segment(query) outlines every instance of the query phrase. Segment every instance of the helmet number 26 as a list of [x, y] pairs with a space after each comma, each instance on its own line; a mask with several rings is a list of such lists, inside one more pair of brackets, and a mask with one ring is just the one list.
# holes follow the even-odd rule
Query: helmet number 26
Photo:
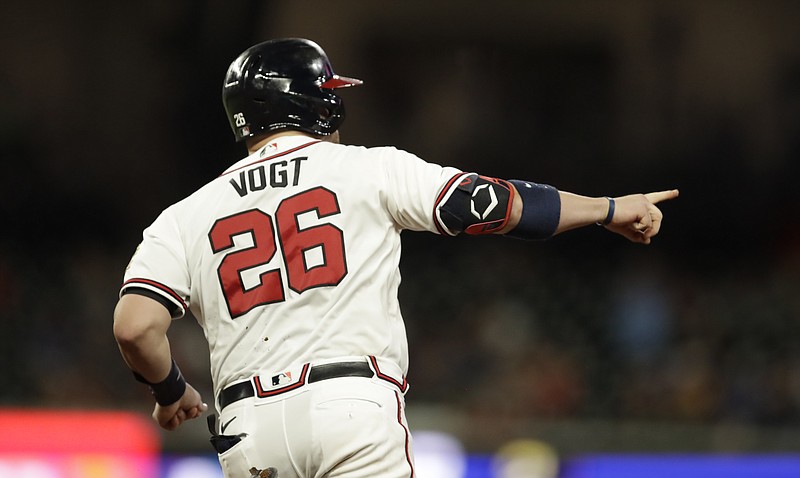
[[[209, 240], [213, 253], [225, 253], [218, 269], [218, 277], [231, 317], [236, 318], [259, 306], [284, 301], [286, 297], [281, 268], [270, 269], [259, 274], [259, 284], [246, 289], [242, 276], [243, 272], [270, 263], [277, 253], [281, 254], [285, 268], [288, 288], [299, 294], [313, 288], [336, 285], [347, 275], [343, 231], [333, 224], [326, 223], [300, 228], [300, 216], [308, 213], [315, 214], [320, 219], [340, 213], [336, 194], [323, 187], [316, 187], [284, 199], [275, 210], [274, 217], [258, 209], [250, 209], [216, 220], [209, 233]], [[234, 249], [234, 237], [248, 233], [252, 239], [252, 246]], [[316, 257], [314, 261], [309, 264], [309, 257]]]

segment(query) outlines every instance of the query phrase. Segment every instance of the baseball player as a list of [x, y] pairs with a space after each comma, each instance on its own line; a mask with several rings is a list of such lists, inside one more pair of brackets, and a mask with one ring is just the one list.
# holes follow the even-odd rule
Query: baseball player
[[338, 130], [346, 114], [337, 89], [361, 85], [361, 80], [336, 75], [323, 49], [305, 39], [277, 39], [256, 45], [243, 52], [230, 66], [224, 81], [222, 100], [237, 141], [245, 142], [249, 154], [191, 195], [166, 209], [147, 229], [127, 269], [114, 316], [114, 333], [123, 357], [137, 379], [150, 387], [156, 401], [153, 418], [168, 431], [208, 410], [197, 391], [187, 383], [171, 356], [167, 333], [171, 321], [191, 311], [207, 337], [218, 421], [210, 420], [212, 439], [226, 478], [253, 476], [371, 478], [414, 477], [412, 442], [405, 414], [408, 360], [406, 334], [398, 303], [400, 234], [403, 230], [426, 231], [445, 236], [463, 234], [503, 234], [523, 239], [546, 239], [567, 230], [596, 223], [635, 242], [648, 244], [659, 230], [663, 216], [655, 204], [678, 196], [676, 190], [611, 198], [579, 196], [529, 181], [499, 179], [426, 162], [412, 154], [391, 147], [371, 148], [339, 144]]

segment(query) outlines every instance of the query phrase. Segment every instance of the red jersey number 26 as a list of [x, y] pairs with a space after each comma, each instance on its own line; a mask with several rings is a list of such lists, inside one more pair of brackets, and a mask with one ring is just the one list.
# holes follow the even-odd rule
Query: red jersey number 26
[[[280, 267], [259, 273], [259, 283], [246, 289], [242, 277], [243, 272], [269, 263], [277, 253], [281, 253], [286, 272], [288, 287], [298, 294], [312, 288], [337, 285], [347, 274], [343, 234], [342, 230], [328, 222], [304, 228], [300, 227], [300, 217], [308, 212], [320, 219], [340, 213], [336, 194], [324, 187], [317, 187], [284, 199], [278, 206], [273, 217], [258, 209], [250, 209], [216, 220], [209, 233], [209, 240], [214, 254], [225, 253], [218, 270], [218, 278], [232, 318], [236, 318], [259, 306], [284, 301], [286, 296]], [[248, 233], [252, 239], [252, 246], [241, 248], [228, 252], [234, 245], [234, 237]]]

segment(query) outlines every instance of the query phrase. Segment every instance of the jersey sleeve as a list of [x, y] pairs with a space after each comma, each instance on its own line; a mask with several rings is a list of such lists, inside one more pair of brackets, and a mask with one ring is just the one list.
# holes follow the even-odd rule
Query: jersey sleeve
[[135, 251], [125, 272], [123, 284], [119, 296], [129, 293], [138, 293], [149, 296], [156, 294], [167, 307], [173, 318], [180, 318], [185, 314], [190, 294], [190, 276], [178, 226], [173, 217], [171, 209], [166, 209], [143, 233], [143, 239]]
[[392, 148], [386, 148], [383, 157], [384, 178], [386, 191], [385, 202], [387, 210], [399, 228], [418, 231], [427, 231], [442, 234], [442, 230], [435, 219], [435, 206], [439, 196], [447, 184], [464, 174], [454, 167], [445, 167], [425, 161], [413, 154]]

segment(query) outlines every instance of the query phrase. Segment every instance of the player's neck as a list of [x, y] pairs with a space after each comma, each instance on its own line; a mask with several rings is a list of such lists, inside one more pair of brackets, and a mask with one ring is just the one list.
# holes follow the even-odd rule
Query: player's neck
[[249, 154], [254, 153], [267, 144], [281, 137], [288, 136], [305, 136], [309, 138], [319, 139], [323, 141], [338, 143], [339, 141], [339, 132], [337, 131], [330, 135], [326, 136], [316, 137], [300, 131], [291, 130], [287, 130], [254, 138], [247, 140], [247, 146]]

